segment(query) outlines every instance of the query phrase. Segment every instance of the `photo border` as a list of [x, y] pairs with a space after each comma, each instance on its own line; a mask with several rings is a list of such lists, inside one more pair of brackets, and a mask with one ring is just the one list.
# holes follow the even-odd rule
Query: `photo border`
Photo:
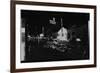
[[[10, 68], [11, 73], [16, 72], [23, 72], [32, 71], [36, 71], [51, 70], [66, 69], [83, 68], [96, 67], [96, 6], [92, 5], [82, 5], [78, 4], [80, 5], [76, 4], [67, 4], [55, 3], [51, 3], [39, 2], [35, 2], [31, 1], [33, 2], [29, 1], [11, 1], [11, 27], [10, 31], [11, 35], [10, 39], [11, 39], [10, 45], [11, 47], [11, 58], [10, 65], [11, 63]], [[43, 67], [39, 68], [30, 68], [20, 69], [16, 69], [16, 14], [15, 16], [16, 8], [16, 4], [29, 5], [35, 5], [46, 6], [61, 7], [65, 7], [80, 8], [93, 9], [94, 11], [94, 64], [86, 65], [80, 65], [70, 66], [66, 66], [52, 67], [45, 67], [41, 68]]]

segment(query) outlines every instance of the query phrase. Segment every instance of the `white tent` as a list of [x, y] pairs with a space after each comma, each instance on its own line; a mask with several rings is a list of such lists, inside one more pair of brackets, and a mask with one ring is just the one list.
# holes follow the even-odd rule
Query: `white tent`
[[68, 41], [67, 36], [68, 36], [68, 32], [66, 28], [62, 27], [57, 33], [58, 34], [57, 39], [60, 40], [64, 41]]

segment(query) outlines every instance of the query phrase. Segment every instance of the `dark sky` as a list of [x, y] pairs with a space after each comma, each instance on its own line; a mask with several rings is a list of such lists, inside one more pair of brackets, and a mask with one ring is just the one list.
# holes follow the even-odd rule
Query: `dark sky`
[[[25, 10], [21, 10], [21, 18], [23, 18], [25, 20], [28, 27], [29, 30], [30, 28], [30, 31], [28, 32], [33, 33], [34, 32], [41, 33], [42, 27], [44, 27], [46, 32], [48, 33], [51, 32], [55, 32], [59, 30], [61, 25], [61, 17], [63, 20], [63, 26], [68, 29], [70, 29], [73, 25], [77, 26], [81, 26], [85, 24], [87, 24], [87, 23], [89, 19], [89, 13], [73, 13], [69, 12], [71, 13], [67, 12], [55, 12], [41, 11], [37, 11]], [[53, 18], [54, 16], [56, 20], [56, 25], [51, 24], [50, 25], [49, 20]]]

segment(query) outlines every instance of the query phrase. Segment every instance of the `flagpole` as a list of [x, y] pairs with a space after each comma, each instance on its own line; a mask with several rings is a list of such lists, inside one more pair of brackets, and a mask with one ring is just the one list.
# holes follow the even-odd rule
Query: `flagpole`
[[63, 27], [63, 21], [61, 17], [61, 27]]

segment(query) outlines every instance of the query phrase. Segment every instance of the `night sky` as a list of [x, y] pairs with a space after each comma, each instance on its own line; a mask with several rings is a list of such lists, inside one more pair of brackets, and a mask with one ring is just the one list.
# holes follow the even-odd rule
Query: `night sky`
[[[38, 32], [36, 33], [41, 33], [42, 27], [44, 27], [46, 32], [45, 33], [55, 32], [59, 30], [61, 27], [61, 17], [63, 20], [63, 26], [68, 29], [70, 29], [73, 25], [77, 26], [81, 26], [82, 25], [87, 24], [87, 22], [89, 19], [89, 14], [87, 13], [75, 13], [61, 12], [55, 12], [41, 11], [32, 11], [22, 10], [21, 13], [21, 17], [24, 18], [30, 30], [30, 34], [36, 32], [34, 33]], [[49, 20], [53, 18], [54, 16], [56, 20], [56, 25], [51, 24], [50, 25]]]

